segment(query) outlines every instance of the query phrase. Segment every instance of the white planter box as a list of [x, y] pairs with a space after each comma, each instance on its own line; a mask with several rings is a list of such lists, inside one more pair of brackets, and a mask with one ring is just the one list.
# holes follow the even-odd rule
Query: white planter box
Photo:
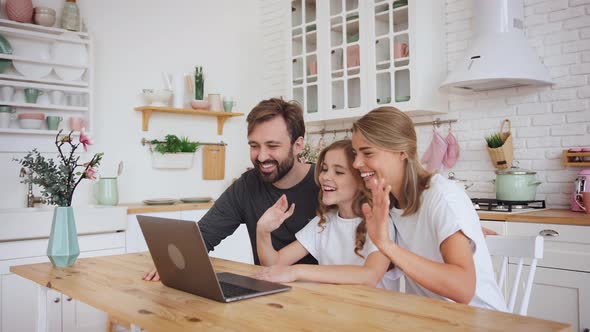
[[163, 154], [155, 151], [152, 155], [152, 168], [178, 169], [192, 168], [195, 152], [169, 153]]

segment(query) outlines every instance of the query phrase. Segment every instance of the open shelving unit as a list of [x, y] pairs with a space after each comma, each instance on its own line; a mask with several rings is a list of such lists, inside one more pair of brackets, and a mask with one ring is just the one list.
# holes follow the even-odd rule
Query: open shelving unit
[[244, 115], [243, 113], [225, 112], [204, 110], [198, 109], [189, 109], [168, 107], [152, 106], [142, 106], [134, 108], [137, 111], [142, 112], [142, 130], [147, 131], [149, 127], [149, 121], [152, 114], [154, 112], [173, 114], [195, 115], [204, 116], [217, 117], [217, 131], [218, 135], [223, 135], [223, 127], [226, 120], [230, 118]]
[[590, 167], [590, 152], [571, 152], [567, 150], [563, 150], [562, 161], [563, 166], [578, 167]]

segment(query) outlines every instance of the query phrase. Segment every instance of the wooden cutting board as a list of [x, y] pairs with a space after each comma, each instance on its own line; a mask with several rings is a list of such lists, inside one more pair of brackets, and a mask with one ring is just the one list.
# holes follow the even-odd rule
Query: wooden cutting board
[[208, 180], [220, 180], [224, 179], [225, 173], [225, 145], [205, 145], [203, 148], [203, 179]]

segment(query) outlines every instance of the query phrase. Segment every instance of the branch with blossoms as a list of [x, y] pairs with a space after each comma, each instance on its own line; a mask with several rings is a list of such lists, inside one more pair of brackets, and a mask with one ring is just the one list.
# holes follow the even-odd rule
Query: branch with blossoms
[[[71, 131], [67, 134], [63, 135], [61, 129], [55, 137], [55, 144], [58, 150], [60, 163], [56, 163], [53, 159], [47, 159], [43, 156], [35, 149], [30, 152], [21, 160], [15, 159], [24, 167], [28, 169], [28, 177], [21, 182], [35, 184], [41, 186], [41, 194], [51, 204], [55, 204], [59, 206], [71, 206], [73, 195], [75, 190], [82, 179], [94, 180], [97, 169], [103, 157], [103, 153], [96, 153], [89, 162], [79, 164], [80, 156], [75, 154], [80, 145], [87, 151], [87, 146], [93, 144], [92, 140], [82, 130], [77, 143], [74, 142], [73, 131]], [[84, 168], [82, 172], [75, 170], [80, 167]]]

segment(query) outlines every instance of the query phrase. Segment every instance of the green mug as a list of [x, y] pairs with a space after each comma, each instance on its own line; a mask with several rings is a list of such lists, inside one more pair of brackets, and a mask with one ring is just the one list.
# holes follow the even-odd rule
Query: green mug
[[47, 125], [47, 129], [50, 130], [57, 130], [59, 126], [59, 123], [64, 119], [60, 116], [47, 116], [46, 119]]
[[40, 90], [35, 88], [26, 88], [25, 90], [24, 88], [25, 100], [28, 103], [36, 103], [37, 101], [38, 96], [43, 94], [43, 91]]
[[118, 196], [118, 192], [117, 177], [101, 177], [98, 182], [96, 186], [95, 197], [99, 205], [108, 205], [113, 206], [118, 204], [119, 197]]

